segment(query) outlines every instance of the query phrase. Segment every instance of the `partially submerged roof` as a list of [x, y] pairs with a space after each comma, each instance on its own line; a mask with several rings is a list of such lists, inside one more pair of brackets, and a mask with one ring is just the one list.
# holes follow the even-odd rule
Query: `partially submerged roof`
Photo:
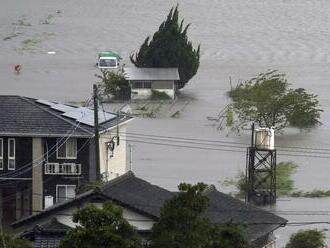
[[[36, 137], [34, 136], [45, 137], [53, 136], [55, 137], [66, 136], [69, 134], [73, 137], [91, 137], [94, 133], [94, 111], [86, 107], [77, 107], [50, 101], [30, 98], [21, 96], [0, 95], [0, 135], [5, 136], [23, 136]], [[100, 111], [99, 114], [100, 132], [105, 130], [132, 119], [125, 115], [121, 115]]]
[[[170, 199], [176, 194], [158, 186], [152, 184], [142, 179], [135, 176], [132, 172], [129, 172], [111, 181], [99, 189], [89, 191], [77, 196], [76, 198], [57, 204], [34, 215], [22, 219], [12, 224], [15, 228], [21, 226], [30, 221], [34, 221], [41, 218], [46, 217], [59, 210], [77, 205], [82, 201], [96, 196], [111, 200], [121, 206], [134, 210], [151, 218], [157, 220], [160, 216], [160, 210], [165, 201]], [[247, 235], [251, 242], [266, 235], [281, 226], [285, 225], [286, 220], [274, 214], [244, 203], [237, 199], [222, 193], [211, 187], [206, 193], [210, 200], [210, 205], [205, 215], [214, 223], [221, 224], [231, 223], [245, 226]]]
[[139, 68], [135, 67], [133, 68], [125, 68], [125, 76], [127, 80], [166, 80], [176, 81], [180, 80], [179, 74], [178, 72], [178, 68]]

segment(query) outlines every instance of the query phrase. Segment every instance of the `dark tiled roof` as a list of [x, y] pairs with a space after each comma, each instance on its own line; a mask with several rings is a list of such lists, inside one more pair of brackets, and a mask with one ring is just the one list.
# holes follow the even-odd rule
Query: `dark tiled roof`
[[[160, 210], [165, 201], [173, 197], [175, 193], [162, 188], [137, 177], [131, 171], [111, 181], [100, 189], [92, 190], [77, 196], [76, 198], [56, 205], [39, 213], [18, 221], [12, 225], [18, 227], [31, 220], [35, 220], [52, 212], [71, 206], [77, 202], [90, 197], [94, 195], [98, 195], [112, 200], [120, 205], [142, 213], [156, 220], [160, 217]], [[205, 192], [210, 200], [210, 205], [207, 211], [206, 216], [214, 223], [222, 224], [227, 223], [239, 224], [246, 228], [248, 239], [252, 241], [257, 239], [276, 229], [280, 226], [285, 225], [286, 220], [278, 216], [250, 205], [245, 204], [239, 200], [218, 191], [212, 186]]]
[[41, 225], [38, 225], [34, 228], [35, 232], [42, 233], [65, 233], [72, 228], [63, 224], [59, 222], [58, 221], [56, 218], [54, 218], [49, 221]]
[[283, 225], [288, 221], [276, 215], [271, 213], [248, 204], [246, 204], [239, 200], [218, 191], [214, 187], [206, 193], [210, 200], [210, 205], [207, 212], [206, 216], [214, 223], [230, 223], [242, 225], [244, 227], [246, 227], [247, 235], [250, 240], [254, 240], [271, 232], [279, 227]]
[[[70, 134], [74, 137], [89, 137], [93, 136], [93, 127], [80, 123], [78, 126], [78, 122], [74, 119], [67, 117], [61, 115], [62, 113], [53, 109], [46, 105], [39, 103], [37, 99], [19, 96], [0, 95], [0, 135], [5, 136], [31, 136], [29, 137], [38, 136], [65, 136]], [[117, 120], [110, 120], [100, 125], [101, 130], [115, 126], [117, 124]], [[120, 123], [124, 122], [131, 118], [124, 116], [120, 116], [119, 124]]]

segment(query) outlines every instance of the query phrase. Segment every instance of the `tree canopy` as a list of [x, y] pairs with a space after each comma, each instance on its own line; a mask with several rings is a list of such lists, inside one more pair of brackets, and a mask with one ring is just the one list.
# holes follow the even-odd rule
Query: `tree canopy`
[[165, 21], [160, 25], [159, 30], [155, 32], [151, 40], [147, 37], [136, 54], [132, 54], [130, 58], [133, 64], [138, 67], [178, 67], [180, 78], [179, 88], [182, 88], [197, 72], [199, 66], [200, 52], [200, 46], [194, 49], [191, 41], [188, 40], [187, 31], [190, 25], [190, 23], [184, 27], [183, 20], [179, 21], [179, 16], [178, 5], [174, 9], [172, 8]]
[[202, 183], [199, 183], [195, 185], [185, 184], [180, 184], [179, 187], [180, 192], [170, 200], [165, 203], [161, 210], [160, 219], [158, 223], [154, 224], [150, 244], [150, 248], [166, 248], [170, 247], [177, 248], [235, 248], [243, 248], [247, 247], [247, 242], [240, 229], [234, 226], [220, 225], [213, 225], [204, 215], [209, 204], [209, 200], [205, 193], [206, 185]]
[[256, 122], [261, 127], [275, 127], [275, 129], [279, 130], [289, 126], [300, 128], [309, 128], [314, 127], [320, 124], [320, 114], [323, 110], [321, 109], [316, 95], [308, 93], [303, 88], [293, 89], [289, 88], [289, 84], [284, 74], [279, 73], [276, 71], [270, 71], [265, 73], [262, 73], [251, 79], [241, 83], [235, 88], [230, 91], [229, 95], [233, 101], [232, 108], [236, 114], [241, 124], [247, 124], [251, 122]]
[[326, 238], [325, 234], [321, 231], [316, 229], [310, 229], [308, 230], [301, 230], [291, 236], [289, 241], [285, 247], [286, 248], [323, 248], [327, 247], [326, 242]]
[[112, 96], [116, 99], [123, 100], [129, 100], [131, 95], [131, 88], [128, 81], [125, 78], [124, 71], [125, 70], [121, 69], [115, 72], [110, 70], [100, 69], [101, 74], [95, 74], [96, 77], [101, 80], [99, 83], [101, 86], [102, 94], [106, 96]]
[[94, 205], [91, 204], [82, 209], [78, 210], [73, 217], [73, 221], [80, 224], [80, 225], [69, 231], [60, 244], [60, 248], [90, 248], [94, 247], [115, 248], [140, 248], [142, 247], [140, 239], [137, 233], [131, 225], [123, 218], [122, 209], [111, 204], [113, 203], [107, 202], [103, 204], [103, 209], [98, 208]]

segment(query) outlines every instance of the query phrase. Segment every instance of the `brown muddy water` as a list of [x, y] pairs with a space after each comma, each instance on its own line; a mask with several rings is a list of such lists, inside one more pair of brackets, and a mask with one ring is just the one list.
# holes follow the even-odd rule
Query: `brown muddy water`
[[[330, 99], [329, 83], [330, 73], [330, 21], [329, 16], [330, 2], [326, 0], [281, 0], [277, 1], [263, 0], [212, 0], [208, 1], [187, 0], [179, 1], [181, 14], [187, 23], [192, 23], [189, 34], [195, 44], [201, 44], [201, 65], [198, 73], [183, 91], [181, 98], [190, 100], [178, 118], [136, 119], [130, 126], [130, 133], [232, 142], [249, 144], [249, 134], [245, 133], [240, 136], [217, 130], [207, 117], [216, 115], [229, 101], [225, 93], [229, 88], [229, 76], [234, 82], [250, 78], [256, 73], [271, 69], [277, 69], [286, 73], [293, 87], [303, 87], [317, 94], [324, 110], [322, 117], [323, 126], [308, 132], [300, 132], [296, 130], [289, 130], [283, 135], [276, 137], [276, 145], [290, 147], [308, 147], [330, 149]], [[107, 49], [116, 49], [124, 58], [124, 63], [130, 65], [128, 56], [139, 47], [146, 36], [153, 33], [176, 1], [82, 0], [29, 0], [1, 0], [0, 15], [0, 94], [16, 94], [62, 101], [82, 101], [91, 96], [92, 84], [96, 81], [94, 74], [98, 71], [94, 67], [97, 51]], [[220, 182], [227, 177], [232, 177], [245, 168], [245, 148], [228, 147], [230, 143], [217, 143], [218, 147], [202, 144], [178, 143], [182, 145], [203, 147], [201, 149], [173, 146], [176, 142], [167, 140], [165, 145], [143, 143], [135, 136], [139, 142], [133, 142], [133, 171], [138, 175], [154, 183], [173, 190], [179, 182], [185, 181], [192, 182], [202, 181], [213, 184], [225, 192], [229, 190], [223, 187]], [[297, 189], [303, 190], [330, 189], [329, 159], [313, 157], [313, 155], [330, 157], [328, 150], [323, 150], [319, 153], [308, 153], [302, 150], [294, 156], [278, 155], [278, 161], [294, 161], [300, 166], [294, 177]], [[314, 214], [330, 210], [330, 199], [296, 199], [288, 198], [279, 200], [277, 204], [272, 210], [286, 218], [291, 222], [305, 222], [329, 220], [328, 212], [321, 215]], [[328, 228], [328, 226], [308, 225], [310, 226], [287, 227], [277, 232], [279, 248], [284, 245], [292, 231], [302, 228]], [[21, 74], [17, 75], [12, 71], [15, 64], [22, 64]], [[307, 215], [289, 211], [313, 211]], [[149, 143], [161, 143], [156, 140], [148, 140]], [[53, 50], [57, 54], [47, 54]], [[283, 150], [282, 154], [290, 153]], [[328, 240], [330, 234], [327, 230]]]

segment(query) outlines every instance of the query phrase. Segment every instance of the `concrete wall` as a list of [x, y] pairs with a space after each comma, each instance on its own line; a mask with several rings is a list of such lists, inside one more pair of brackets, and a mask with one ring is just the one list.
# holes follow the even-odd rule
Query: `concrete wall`
[[32, 169], [32, 211], [39, 211], [43, 209], [43, 158], [44, 152], [42, 138], [33, 138], [32, 143], [32, 162], [33, 160]]
[[127, 128], [126, 124], [119, 126], [119, 145], [117, 145], [117, 139], [115, 138], [113, 139], [115, 143], [113, 154], [111, 156], [111, 151], [107, 147], [106, 143], [112, 140], [113, 137], [117, 136], [117, 130], [116, 128], [109, 131], [100, 135], [100, 165], [101, 173], [108, 173], [108, 181], [127, 172], [128, 169], [127, 164], [127, 147], [125, 139], [124, 133], [126, 133], [126, 128]]

